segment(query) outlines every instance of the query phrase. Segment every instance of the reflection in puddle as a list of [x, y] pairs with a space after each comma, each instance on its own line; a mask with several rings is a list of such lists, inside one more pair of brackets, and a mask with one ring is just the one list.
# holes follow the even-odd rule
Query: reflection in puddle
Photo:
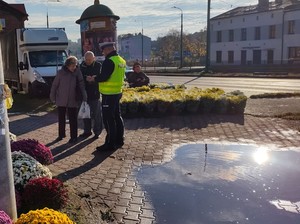
[[192, 144], [180, 147], [176, 152], [174, 159], [168, 163], [153, 167], [147, 166], [143, 167], [136, 173], [138, 181], [153, 204], [158, 223], [184, 224], [189, 223], [201, 224], [220, 223], [238, 223], [265, 224], [300, 223], [299, 207], [300, 195], [300, 153], [293, 151], [274, 151], [255, 146], [243, 145]]
[[276, 208], [281, 209], [283, 209], [289, 212], [296, 213], [300, 214], [300, 201], [294, 203], [290, 201], [282, 200], [278, 200], [274, 201], [270, 201], [270, 203], [276, 206]]
[[266, 148], [260, 148], [254, 152], [253, 155], [254, 159], [256, 163], [261, 164], [265, 163], [268, 159], [268, 155], [267, 150]]

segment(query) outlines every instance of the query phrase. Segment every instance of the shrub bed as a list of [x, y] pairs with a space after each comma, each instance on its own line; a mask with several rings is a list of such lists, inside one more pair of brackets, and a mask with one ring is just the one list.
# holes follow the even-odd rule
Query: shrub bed
[[121, 111], [123, 116], [127, 117], [146, 116], [144, 117], [159, 116], [163, 116], [171, 114], [198, 113], [238, 114], [243, 114], [246, 105], [247, 97], [242, 92], [237, 91], [226, 93], [222, 89], [216, 88], [201, 89], [196, 87], [187, 90], [184, 85], [173, 86], [169, 85], [151, 84], [153, 85], [134, 88], [124, 88], [123, 92], [123, 96], [121, 100]]

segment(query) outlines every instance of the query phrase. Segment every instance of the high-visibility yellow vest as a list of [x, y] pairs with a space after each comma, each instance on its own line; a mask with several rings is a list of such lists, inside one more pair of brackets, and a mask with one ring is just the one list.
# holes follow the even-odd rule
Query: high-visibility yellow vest
[[126, 67], [126, 62], [123, 58], [118, 55], [116, 55], [111, 57], [108, 59], [112, 60], [115, 66], [114, 65], [114, 70], [112, 74], [109, 79], [104, 82], [99, 82], [99, 89], [100, 93], [108, 95], [118, 94], [122, 92], [122, 88], [123, 86], [125, 73]]

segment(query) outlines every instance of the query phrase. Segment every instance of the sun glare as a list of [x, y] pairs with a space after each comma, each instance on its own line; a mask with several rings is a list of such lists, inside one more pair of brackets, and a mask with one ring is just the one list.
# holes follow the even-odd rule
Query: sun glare
[[259, 148], [255, 153], [254, 151], [253, 157], [255, 162], [261, 165], [262, 164], [264, 164], [268, 159], [269, 158], [268, 155], [267, 149], [263, 148]]

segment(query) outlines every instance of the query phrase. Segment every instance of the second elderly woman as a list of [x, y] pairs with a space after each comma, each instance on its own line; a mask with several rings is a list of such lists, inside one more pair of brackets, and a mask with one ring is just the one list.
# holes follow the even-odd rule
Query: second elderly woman
[[64, 66], [58, 71], [51, 88], [50, 96], [50, 100], [55, 103], [58, 109], [58, 136], [56, 141], [59, 141], [66, 137], [65, 129], [66, 125], [66, 113], [68, 113], [69, 122], [70, 128], [70, 138], [69, 143], [73, 143], [77, 142], [78, 131], [77, 118], [77, 114], [79, 103], [76, 97], [76, 91], [80, 91], [82, 96], [82, 101], [87, 101], [87, 95], [85, 90], [83, 77], [81, 72], [78, 66], [78, 62], [77, 57], [71, 56], [66, 59]]

